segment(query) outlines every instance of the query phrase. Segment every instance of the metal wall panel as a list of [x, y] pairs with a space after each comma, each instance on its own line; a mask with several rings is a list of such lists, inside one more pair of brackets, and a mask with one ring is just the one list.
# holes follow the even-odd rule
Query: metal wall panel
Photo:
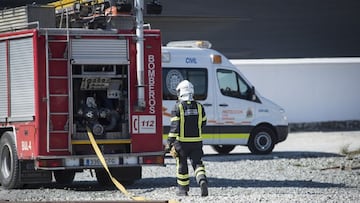
[[7, 88], [7, 74], [6, 55], [6, 42], [0, 42], [0, 121], [4, 121], [5, 119], [8, 115], [7, 107], [8, 107]]
[[34, 86], [34, 62], [33, 43], [32, 38], [23, 38], [21, 39], [10, 40], [10, 88], [11, 98], [10, 102], [11, 116], [10, 114], [11, 120], [17, 120], [21, 118], [27, 118], [31, 117], [35, 115]]
[[[30, 28], [34, 28], [37, 26], [50, 28], [54, 28], [56, 23], [55, 22], [55, 9], [52, 7], [44, 7], [36, 5], [27, 5], [21, 7], [5, 9], [0, 11], [0, 31], [5, 31], [21, 29]], [[29, 25], [30, 22], [33, 25]]]
[[25, 24], [28, 23], [27, 18], [27, 11], [26, 7], [17, 7], [19, 8], [5, 9], [0, 11], [0, 31], [10, 30], [13, 29], [17, 28], [17, 29], [26, 27]]
[[128, 64], [128, 46], [126, 40], [102, 39], [72, 39], [72, 63], [75, 64]]

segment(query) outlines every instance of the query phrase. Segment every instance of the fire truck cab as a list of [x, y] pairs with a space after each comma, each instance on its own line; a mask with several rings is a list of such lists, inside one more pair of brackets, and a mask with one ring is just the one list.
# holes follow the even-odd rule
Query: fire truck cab
[[[141, 178], [141, 166], [146, 165], [164, 165], [164, 155], [162, 142], [161, 57], [161, 38], [159, 30], [142, 30], [142, 24], [137, 25], [137, 18], [129, 14], [125, 14], [109, 16], [101, 12], [97, 14], [92, 13], [93, 21], [87, 21], [85, 12], [80, 14], [74, 9], [72, 13], [56, 13], [54, 7], [44, 6], [26, 6], [1, 11], [0, 28], [5, 29], [0, 34], [0, 184], [6, 189], [19, 188], [28, 183], [51, 183], [53, 174], [57, 183], [68, 184], [74, 180], [75, 173], [88, 169], [94, 170], [99, 183], [106, 185], [112, 182], [95, 153], [89, 138], [89, 133], [95, 137], [97, 145], [103, 154], [113, 176], [121, 182], [131, 182]], [[103, 4], [91, 4], [87, 2], [80, 5], [82, 13], [86, 6], [102, 9]], [[38, 21], [34, 28], [27, 21], [35, 17]], [[88, 29], [96, 21], [96, 26], [103, 25], [102, 29]], [[60, 21], [68, 25], [59, 29]], [[27, 23], [14, 25], [20, 19]], [[6, 30], [12, 22], [11, 30]], [[141, 15], [137, 9], [137, 15]], [[121, 21], [122, 16], [125, 20]]]

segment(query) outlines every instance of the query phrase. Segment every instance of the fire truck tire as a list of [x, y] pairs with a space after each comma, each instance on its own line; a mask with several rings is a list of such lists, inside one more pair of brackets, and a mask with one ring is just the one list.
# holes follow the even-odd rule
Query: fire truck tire
[[55, 179], [58, 184], [63, 184], [67, 185], [72, 184], [73, 180], [74, 180], [75, 174], [76, 172], [73, 170], [60, 170], [58, 171], [53, 171], [54, 177]]
[[107, 186], [111, 185], [111, 180], [106, 171], [107, 170], [101, 169], [97, 169], [95, 170], [97, 182], [102, 186]]
[[20, 164], [18, 158], [14, 135], [12, 132], [7, 131], [1, 136], [0, 145], [0, 182], [2, 186], [3, 187], [7, 189], [12, 189], [21, 187], [22, 185], [20, 181]]
[[[129, 185], [133, 184], [136, 180], [141, 179], [142, 171], [142, 170], [141, 166], [133, 166], [129, 167], [111, 168], [110, 167], [110, 171], [113, 177], [117, 179], [121, 184], [125, 185]], [[105, 169], [97, 169], [95, 170], [97, 181], [98, 183], [103, 186], [109, 186], [113, 185], [112, 181]]]
[[259, 126], [254, 129], [251, 133], [250, 138], [248, 142], [248, 147], [251, 152], [255, 154], [267, 154], [271, 153], [274, 148], [276, 140], [275, 134], [273, 130], [266, 126]]
[[217, 152], [220, 154], [229, 154], [235, 147], [235, 145], [212, 145], [212, 148]]

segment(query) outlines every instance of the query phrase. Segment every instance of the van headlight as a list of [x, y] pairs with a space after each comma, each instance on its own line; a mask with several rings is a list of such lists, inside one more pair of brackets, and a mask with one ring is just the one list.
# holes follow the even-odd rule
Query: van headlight
[[281, 113], [282, 117], [283, 120], [286, 121], [287, 121], [287, 117], [285, 113], [285, 110], [282, 108], [280, 108], [279, 111]]

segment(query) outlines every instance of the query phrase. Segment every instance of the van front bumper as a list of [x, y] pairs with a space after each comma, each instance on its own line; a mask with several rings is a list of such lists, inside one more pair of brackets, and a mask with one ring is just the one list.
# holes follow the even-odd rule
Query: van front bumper
[[286, 140], [287, 137], [289, 132], [289, 126], [287, 125], [285, 126], [276, 126], [276, 129], [278, 138], [277, 143], [281, 142], [285, 140]]

